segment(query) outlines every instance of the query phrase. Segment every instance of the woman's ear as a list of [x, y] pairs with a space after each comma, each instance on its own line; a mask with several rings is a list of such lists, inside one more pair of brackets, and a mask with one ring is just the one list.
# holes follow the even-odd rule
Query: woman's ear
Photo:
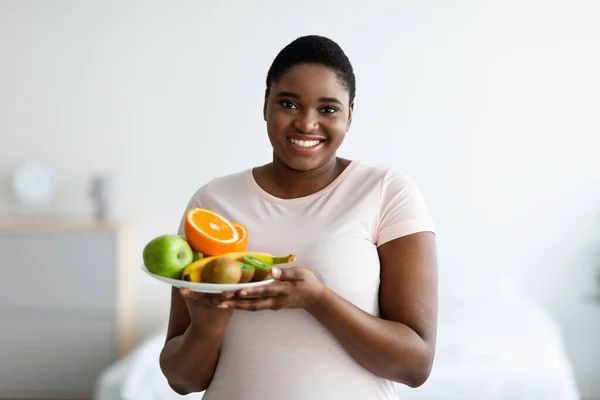
[[352, 121], [353, 112], [354, 108], [354, 103], [355, 102], [351, 103], [349, 107], [349, 111], [347, 127], [346, 132], [348, 132], [350, 128]]

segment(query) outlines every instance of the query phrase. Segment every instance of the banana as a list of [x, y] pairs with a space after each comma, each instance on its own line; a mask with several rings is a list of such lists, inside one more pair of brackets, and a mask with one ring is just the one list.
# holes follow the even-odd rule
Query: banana
[[272, 255], [268, 253], [260, 252], [245, 252], [241, 254], [240, 258], [244, 256], [244, 255], [248, 255], [253, 257], [270, 265], [282, 264], [289, 263], [293, 262], [295, 259], [295, 255], [291, 254], [287, 256], [281, 256], [277, 257]]
[[236, 260], [241, 261], [244, 256], [248, 255], [270, 265], [290, 263], [295, 260], [295, 255], [291, 254], [287, 256], [281, 256], [277, 257], [265, 252], [246, 251], [244, 252], [237, 252], [227, 253], [216, 256], [205, 257], [199, 260], [194, 261], [185, 267], [181, 275], [182, 280], [193, 282], [201, 282], [201, 273], [204, 266], [212, 260], [221, 257], [228, 257]]

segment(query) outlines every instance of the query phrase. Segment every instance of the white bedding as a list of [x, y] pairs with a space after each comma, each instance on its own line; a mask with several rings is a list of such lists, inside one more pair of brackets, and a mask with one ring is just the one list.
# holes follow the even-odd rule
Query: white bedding
[[[564, 349], [560, 332], [555, 323], [539, 305], [524, 296], [479, 296], [472, 297], [441, 299], [435, 364], [430, 378], [426, 384], [416, 389], [399, 386], [399, 399], [412, 400], [434, 399], [455, 400], [579, 400], [571, 365]], [[157, 400], [184, 399], [169, 388], [158, 366], [158, 356], [163, 344], [164, 332], [159, 332], [136, 348], [130, 356], [106, 369], [98, 379], [94, 400]], [[191, 400], [201, 399], [203, 394], [193, 394], [184, 397]]]
[[479, 399], [492, 400], [576, 400], [580, 399], [570, 361], [566, 353], [559, 328], [540, 305], [525, 297], [519, 296], [483, 297], [456, 299], [440, 304], [440, 318], [438, 330], [438, 342], [434, 367], [429, 380], [421, 388], [399, 387], [400, 399], [422, 400], [426, 399], [463, 400]]

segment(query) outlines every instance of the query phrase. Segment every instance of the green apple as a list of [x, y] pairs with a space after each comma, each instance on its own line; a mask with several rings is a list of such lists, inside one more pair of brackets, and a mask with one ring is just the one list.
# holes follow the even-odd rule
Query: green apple
[[[193, 261], [201, 260], [204, 257], [203, 254], [197, 251], [192, 248], [193, 256]], [[187, 241], [186, 236], [184, 235], [178, 235], [181, 237], [185, 240]]]
[[194, 255], [192, 249], [185, 239], [179, 235], [161, 235], [148, 242], [143, 251], [143, 257], [144, 263], [149, 272], [168, 278], [179, 279], [184, 268], [192, 262]]

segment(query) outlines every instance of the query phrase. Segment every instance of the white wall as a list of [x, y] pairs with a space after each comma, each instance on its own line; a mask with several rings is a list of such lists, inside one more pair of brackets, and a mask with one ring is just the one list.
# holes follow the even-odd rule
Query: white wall
[[[438, 224], [442, 286], [483, 287], [505, 272], [520, 279], [523, 286], [546, 304], [563, 327], [584, 394], [600, 393], [600, 385], [594, 378], [600, 371], [600, 350], [593, 337], [600, 332], [600, 308], [586, 304], [582, 297], [593, 288], [591, 277], [599, 259], [600, 161], [598, 150], [600, 95], [600, 7], [596, 1], [383, 1], [305, 2], [107, 1], [0, 1], [0, 212], [23, 212], [8, 193], [10, 170], [23, 159], [47, 161], [60, 172], [61, 185], [58, 199], [48, 211], [80, 216], [90, 215], [85, 182], [95, 172], [108, 172], [116, 178], [114, 217], [137, 224], [140, 248], [155, 235], [174, 231], [191, 193], [210, 178], [269, 161], [270, 150], [261, 113], [265, 74], [276, 52], [296, 36], [315, 32], [337, 39], [353, 61], [357, 75], [357, 100], [354, 124], [340, 155], [395, 165], [410, 173], [419, 183]], [[139, 273], [140, 335], [145, 335], [166, 321], [169, 288]]]

